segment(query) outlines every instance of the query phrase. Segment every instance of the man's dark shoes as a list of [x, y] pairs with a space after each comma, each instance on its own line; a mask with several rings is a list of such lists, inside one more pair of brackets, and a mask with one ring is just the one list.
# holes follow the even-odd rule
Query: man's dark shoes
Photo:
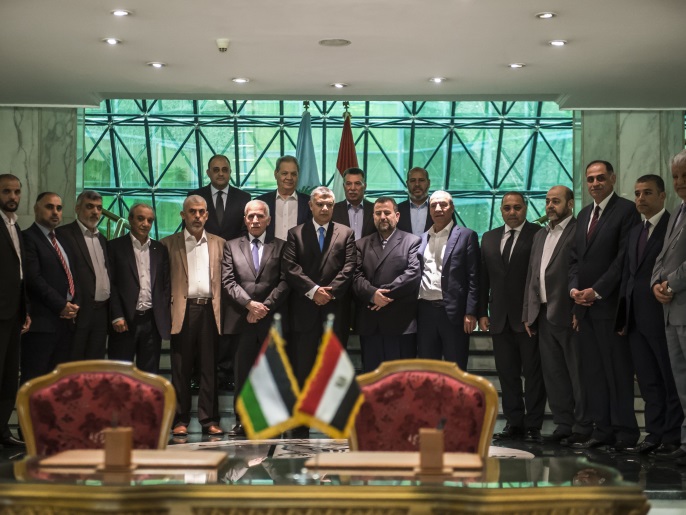
[[571, 434], [561, 432], [561, 431], [556, 430], [552, 434], [548, 434], [542, 435], [543, 442], [552, 443], [560, 443], [563, 439], [567, 439], [571, 437]]
[[644, 441], [637, 445], [632, 447], [627, 447], [622, 451], [631, 454], [646, 454], [652, 451], [657, 449], [660, 445], [660, 444], [656, 442], [652, 442], [644, 440]]
[[574, 444], [583, 443], [590, 439], [590, 435], [578, 433], [572, 433], [572, 435], [561, 439], [559, 443], [563, 446], [570, 447]]
[[526, 442], [541, 443], [544, 441], [541, 435], [540, 429], [536, 428], [528, 428], [526, 430], [524, 439]]
[[686, 458], [686, 451], [678, 447], [677, 449], [670, 453], [655, 454], [655, 457], [661, 460], [674, 460], [674, 461]]
[[617, 452], [628, 452], [628, 449], [633, 449], [637, 447], [635, 443], [636, 442], [628, 442], [620, 440], [612, 444], [612, 448]]
[[493, 435], [494, 440], [509, 439], [514, 439], [523, 437], [525, 434], [524, 428], [517, 426], [511, 426], [510, 424], [506, 424], [502, 431]]
[[661, 443], [655, 450], [651, 452], [651, 455], [658, 457], [663, 455], [670, 454], [680, 448], [680, 444], [666, 443]]
[[227, 433], [229, 437], [246, 437], [246, 433], [244, 427], [239, 423], [238, 423]]
[[568, 446], [574, 449], [588, 449], [595, 448], [603, 446], [608, 445], [608, 442], [601, 440], [596, 439], [592, 437], [583, 442], [577, 442]]
[[0, 443], [5, 447], [25, 447], [25, 442], [11, 435], [5, 436], [0, 439]]

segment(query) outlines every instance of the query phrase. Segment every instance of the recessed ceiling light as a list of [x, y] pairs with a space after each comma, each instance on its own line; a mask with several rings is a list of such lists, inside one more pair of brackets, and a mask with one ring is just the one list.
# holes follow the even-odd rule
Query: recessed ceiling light
[[320, 46], [335, 47], [340, 47], [347, 46], [351, 44], [351, 41], [344, 39], [323, 39], [318, 42]]
[[551, 19], [557, 16], [557, 14], [553, 12], [540, 12], [535, 15], [537, 18], [542, 19]]
[[233, 78], [232, 81], [239, 84], [242, 84], [250, 82], [250, 80], [249, 78], [239, 77], [235, 77], [237, 78]]
[[524, 63], [512, 63], [508, 65], [508, 66], [513, 69], [517, 69], [522, 68], [526, 66]]
[[338, 83], [334, 83], [330, 84], [330, 86], [335, 88], [340, 89], [344, 88], [348, 86], [348, 84], [346, 83], [336, 82]]
[[559, 47], [565, 46], [567, 43], [567, 41], [565, 40], [552, 40], [548, 42], [550, 44], [548, 45]]
[[110, 45], [116, 45], [121, 44], [121, 40], [114, 38], [104, 38], [102, 41]]
[[427, 80], [430, 82], [434, 83], [439, 84], [447, 80], [445, 77], [433, 77]]
[[117, 17], [123, 17], [132, 15], [133, 13], [132, 11], [121, 9], [117, 9], [112, 11], [111, 10], [111, 14]]
[[155, 68], [162, 68], [167, 66], [167, 64], [162, 62], [148, 62], [147, 65], [152, 67]]

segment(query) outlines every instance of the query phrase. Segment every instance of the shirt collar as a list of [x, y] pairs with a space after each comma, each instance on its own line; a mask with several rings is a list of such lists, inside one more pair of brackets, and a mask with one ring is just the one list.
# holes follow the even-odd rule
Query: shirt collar
[[446, 234], [447, 233], [449, 234], [453, 227], [454, 223], [452, 219], [447, 226], [438, 232], [435, 232], [434, 226], [432, 225], [428, 232], [430, 236], [442, 236]]
[[294, 190], [292, 194], [285, 196], [285, 197], [279, 193], [277, 188], [276, 192], [276, 196], [277, 198], [281, 198], [282, 200], [287, 201], [291, 199], [297, 200], [298, 199], [297, 194], [297, 190]]
[[330, 222], [323, 225], [319, 225], [316, 221], [315, 223], [314, 219], [312, 220], [315, 228], [315, 230], [318, 234], [319, 231], [319, 228], [322, 227], [325, 229], [325, 233], [328, 232], [328, 228], [330, 224]]
[[145, 243], [141, 244], [139, 240], [131, 233], [129, 233], [130, 236], [134, 247], [140, 250], [144, 248], [149, 248], [151, 243], [151, 239], [148, 237]]
[[383, 243], [384, 241], [388, 242], [392, 238], [395, 233], [397, 229], [396, 227], [388, 237], [384, 239], [377, 231], [377, 233], [381, 242]]
[[364, 200], [362, 201], [356, 206], [352, 205], [346, 198], [347, 209], [351, 209], [352, 208], [353, 210], [358, 211], [363, 208], [363, 204]]
[[615, 194], [613, 190], [603, 201], [596, 205], [594, 201], [594, 206], [599, 206], [602, 213], [605, 209], [610, 200], [613, 196]]
[[11, 224], [16, 224], [17, 220], [17, 216], [16, 213], [11, 212], [8, 214], [1, 210], [0, 209], [0, 214], [5, 222]]
[[504, 232], [506, 233], [511, 230], [513, 230], [518, 233], [519, 232], [521, 231], [523, 227], [526, 223], [526, 221], [525, 220], [522, 224], [514, 228], [509, 227], [507, 224], [504, 227]]
[[410, 200], [409, 202], [411, 210], [412, 209], [422, 209], [426, 207], [428, 208], [429, 200], [428, 196], [427, 198], [424, 203], [423, 203], [418, 206], [413, 202]]
[[[260, 242], [263, 246], [265, 243], [266, 235], [266, 231], [256, 238], [260, 241]], [[249, 242], [252, 243], [255, 238], [255, 237], [249, 234], [248, 233]]]
[[201, 239], [196, 241], [195, 236], [194, 236], [190, 233], [188, 231], [185, 227], [184, 230], [184, 240], [187, 241], [191, 240], [196, 244], [204, 243], [207, 242], [206, 232], [203, 229], [203, 233]]
[[654, 227], [658, 224], [661, 218], [665, 212], [665, 208], [662, 209], [662, 210], [655, 215], [646, 221], [650, 222], [651, 226]]
[[76, 221], [83, 235], [89, 237], [96, 237], [98, 232], [97, 227], [95, 232], [92, 231], [81, 222], [77, 219]]
[[559, 230], [563, 231], [569, 223], [572, 218], [572, 214], [568, 215], [568, 216], [553, 227], [551, 223], [547, 224], [546, 228], [548, 232], [552, 232], [554, 230]]
[[210, 183], [211, 192], [213, 199], [218, 191], [222, 191], [226, 197], [228, 195], [230, 185], [227, 185], [224, 189], [220, 190], [219, 190], [212, 185]]

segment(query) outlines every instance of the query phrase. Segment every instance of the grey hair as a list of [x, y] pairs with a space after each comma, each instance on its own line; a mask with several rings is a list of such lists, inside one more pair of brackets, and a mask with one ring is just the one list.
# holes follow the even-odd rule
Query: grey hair
[[435, 197], [442, 196], [447, 196], [449, 200], [451, 205], [454, 205], [452, 195], [447, 192], [448, 191], [440, 190], [436, 190], [438, 191], [434, 191], [430, 197], [429, 201], [429, 205], [431, 202]]
[[94, 190], [84, 190], [77, 196], [76, 203], [77, 206], [81, 205], [85, 199], [94, 201], [97, 200], [102, 200], [102, 195]]
[[205, 199], [199, 195], [190, 195], [184, 200], [183, 205], [183, 211], [186, 211], [187, 206], [190, 204], [202, 204], [206, 207], [204, 208], [207, 209], [207, 203]]
[[683, 167], [686, 163], [686, 149], [681, 151], [671, 158], [670, 163], [670, 168], [675, 167]]
[[310, 197], [310, 201], [314, 201], [316, 196], [327, 197], [331, 197], [335, 204], [335, 196], [332, 190], [325, 186], [320, 186], [312, 190]]
[[253, 205], [257, 205], [261, 207], [265, 212], [267, 217], [270, 217], [270, 211], [269, 207], [267, 203], [261, 200], [257, 199], [253, 200], [252, 200], [247, 203], [244, 209], [244, 215], [247, 215], [248, 211], [252, 204]]

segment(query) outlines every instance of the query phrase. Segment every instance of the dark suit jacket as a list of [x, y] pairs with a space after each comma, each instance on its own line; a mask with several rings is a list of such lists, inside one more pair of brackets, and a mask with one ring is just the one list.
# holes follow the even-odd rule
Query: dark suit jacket
[[204, 198], [207, 202], [208, 216], [205, 226], [205, 231], [218, 236], [226, 240], [232, 239], [237, 237], [246, 232], [244, 222], [244, 212], [245, 206], [251, 199], [250, 194], [231, 185], [227, 196], [224, 200], [225, 204], [225, 211], [220, 228], [217, 218], [215, 205], [212, 196], [210, 184], [192, 191], [187, 195], [198, 195]]
[[[554, 248], [551, 258], [545, 270], [545, 276], [547, 311], [547, 320], [553, 325], [572, 328], [572, 310], [574, 303], [569, 294], [568, 286], [569, 260], [570, 249], [573, 244], [576, 227], [576, 218], [572, 217], [567, 224]], [[540, 269], [545, 242], [548, 234], [548, 230], [541, 230], [535, 234], [532, 247], [526, 283], [522, 320], [530, 325], [535, 323], [540, 311], [541, 296]]]
[[680, 204], [670, 217], [662, 249], [657, 257], [651, 280], [652, 285], [667, 280], [670, 287], [673, 291], [672, 301], [663, 305], [664, 321], [671, 325], [680, 326], [686, 326], [686, 220], [683, 215], [677, 226], [676, 221]]
[[[361, 235], [363, 237], [376, 233], [376, 227], [374, 226], [373, 213], [374, 204], [364, 198], [363, 203], [363, 219]], [[334, 222], [350, 227], [347, 205], [347, 200], [337, 202], [334, 206], [332, 220]]]
[[[451, 323], [462, 328], [465, 314], [476, 316], [478, 312], [478, 303], [480, 254], [477, 234], [473, 230], [459, 226], [455, 224], [452, 229], [447, 241], [444, 253], [441, 284], [445, 309]], [[421, 238], [421, 243], [418, 252], [421, 266], [424, 267], [424, 251], [429, 241], [429, 235], [426, 231]]]
[[283, 331], [287, 332], [287, 308], [286, 302], [290, 289], [285, 278], [285, 270], [282, 266], [285, 241], [266, 237], [259, 269], [255, 270], [252, 258], [252, 246], [247, 235], [225, 243], [222, 264], [222, 287], [228, 298], [224, 313], [223, 334], [240, 334], [247, 324], [248, 311], [245, 306], [252, 300], [263, 303], [270, 310], [268, 315], [256, 323], [260, 339], [266, 336], [276, 312], [282, 314]]
[[[347, 322], [340, 319], [341, 304], [350, 301], [346, 296], [351, 285], [356, 263], [356, 250], [353, 230], [331, 221], [325, 238], [323, 251], [320, 251], [318, 240], [313, 222], [308, 222], [290, 229], [284, 253], [284, 264], [286, 268], [286, 278], [292, 290], [289, 305], [291, 324], [291, 330], [298, 332], [311, 331], [315, 325], [321, 325], [330, 313], [337, 315], [334, 330]], [[331, 293], [336, 298], [323, 306], [318, 306], [304, 295], [316, 285], [332, 287]]]
[[541, 227], [526, 221], [513, 247], [508, 268], [504, 265], [500, 248], [501, 241], [506, 227], [505, 225], [487, 232], [482, 236], [481, 255], [481, 274], [479, 310], [479, 317], [490, 316], [490, 333], [498, 334], [505, 330], [506, 320], [514, 332], [524, 332], [522, 317], [526, 280], [532, 246], [534, 237]]
[[[139, 275], [130, 233], [108, 242], [108, 252], [110, 264], [111, 295], [110, 300], [110, 321], [123, 317], [129, 327], [134, 319], [140, 290]], [[153, 315], [160, 337], [169, 340], [171, 324], [170, 307], [171, 288], [170, 284], [169, 257], [166, 247], [159, 242], [151, 239], [149, 251], [150, 261], [150, 277]]]
[[[410, 201], [409, 199], [398, 204], [398, 206], [400, 217], [397, 228], [406, 232], [412, 233], [412, 228], [410, 210]], [[428, 230], [433, 224], [433, 222], [427, 205], [427, 213], [424, 231], [428, 231]]]
[[[277, 190], [264, 194], [257, 197], [256, 200], [260, 200], [265, 202], [269, 208], [272, 221], [267, 227], [266, 232], [266, 241], [270, 241], [274, 239], [276, 218], [276, 198]], [[309, 205], [310, 196], [297, 191], [298, 204], [297, 221], [296, 226], [304, 223], [312, 218], [312, 214]]]
[[[15, 250], [14, 244], [4, 221], [0, 219], [0, 282], [2, 286], [0, 289], [0, 319], [7, 320], [13, 318], [18, 312], [22, 323], [25, 319], [27, 310], [26, 305], [26, 296], [25, 281], [21, 282], [20, 265], [20, 261]], [[25, 251], [23, 242], [22, 233], [18, 225], [14, 225], [17, 231], [22, 259], [25, 262]], [[25, 263], [22, 264], [25, 271]]]
[[670, 214], [665, 211], [648, 239], [642, 258], [638, 261], [638, 241], [644, 226], [640, 223], [633, 227], [629, 233], [620, 294], [620, 306], [616, 326], [619, 330], [625, 326], [631, 331], [637, 326], [646, 334], [661, 334], [664, 330], [663, 306], [657, 300], [653, 294], [651, 281], [653, 269], [657, 258], [662, 248], [667, 230]]
[[641, 220], [633, 202], [624, 199], [614, 193], [605, 208], [591, 237], [587, 243], [587, 230], [594, 208], [594, 202], [583, 208], [578, 215], [574, 243], [570, 255], [570, 266], [568, 292], [574, 288], [581, 290], [592, 287], [602, 298], [596, 300], [590, 308], [574, 304], [573, 312], [579, 320], [588, 312], [593, 318], [614, 320], [616, 315], [629, 230]]
[[[419, 286], [421, 279], [421, 270], [417, 252], [421, 242], [421, 238], [397, 229], [390, 237], [383, 249], [378, 231], [361, 239], [356, 242], [357, 252], [357, 261], [352, 290], [357, 298], [357, 330], [360, 335], [368, 335], [378, 333], [386, 335], [395, 335], [416, 333], [417, 328], [416, 321], [417, 299]], [[394, 301], [377, 311], [372, 311], [369, 307], [372, 298], [377, 289], [390, 289], [386, 295]]]
[[[39, 227], [35, 223], [22, 233], [26, 257], [24, 265], [26, 286], [31, 302], [31, 323], [30, 332], [56, 332], [61, 321], [60, 313], [66, 305], [69, 288], [67, 276], [56, 252]], [[63, 247], [72, 267], [73, 257], [70, 253], [69, 246], [58, 234], [57, 239]], [[76, 293], [78, 296], [78, 285], [75, 284]]]

